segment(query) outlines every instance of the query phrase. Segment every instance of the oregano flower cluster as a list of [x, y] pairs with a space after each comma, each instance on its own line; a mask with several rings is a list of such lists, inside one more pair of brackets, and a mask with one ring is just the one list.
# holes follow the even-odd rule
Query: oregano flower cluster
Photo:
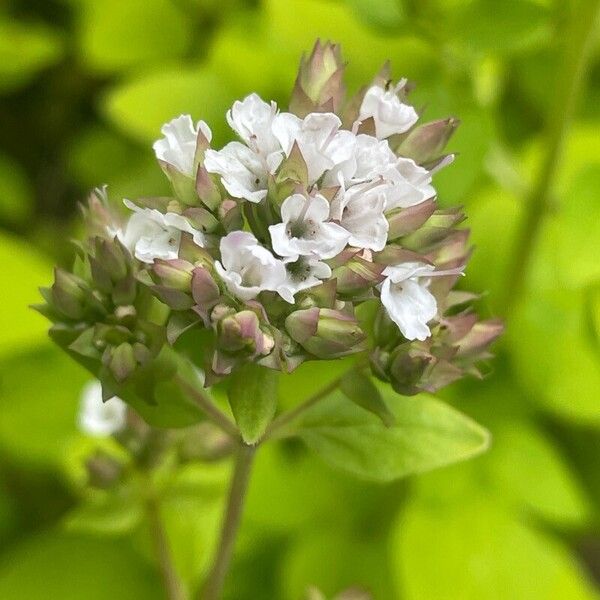
[[346, 98], [339, 46], [317, 43], [310, 56], [303, 58], [288, 109], [252, 94], [234, 104], [224, 115], [235, 139], [222, 147], [213, 146], [210, 125], [182, 114], [162, 127], [162, 136], [153, 146], [158, 162], [171, 183], [172, 196], [123, 200], [129, 216], [122, 220], [109, 205], [105, 189], [95, 191], [85, 212], [89, 238], [79, 246], [73, 271], [57, 270], [54, 285], [43, 292], [47, 304], [40, 308], [54, 321], [53, 338], [100, 377], [107, 398], [132, 377], [151, 399], [153, 385], [177, 370], [175, 354], [180, 339], [195, 340], [184, 349], [210, 385], [249, 362], [289, 373], [305, 360], [333, 359], [365, 351], [373, 373], [403, 394], [436, 389], [468, 373], [477, 374], [477, 364], [502, 329], [499, 321], [480, 321], [470, 307], [475, 295], [454, 289], [469, 260], [468, 231], [459, 227], [464, 218], [460, 208], [439, 209], [433, 179], [435, 172], [452, 164], [453, 156], [442, 151], [458, 122], [451, 118], [420, 124], [418, 111], [407, 101], [410, 87], [405, 79], [393, 83], [386, 68], [352, 98]]

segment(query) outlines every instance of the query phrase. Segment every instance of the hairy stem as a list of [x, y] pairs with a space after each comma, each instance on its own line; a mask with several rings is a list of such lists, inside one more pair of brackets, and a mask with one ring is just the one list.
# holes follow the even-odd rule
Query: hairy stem
[[548, 117], [545, 135], [545, 154], [534, 184], [526, 200], [524, 217], [517, 237], [509, 273], [509, 281], [506, 289], [505, 310], [508, 314], [520, 299], [531, 260], [531, 256], [544, 220], [550, 208], [552, 188], [562, 153], [568, 129], [585, 75], [600, 9], [600, 0], [576, 0], [571, 3], [570, 25], [564, 36], [566, 41], [561, 67], [557, 77], [557, 83], [553, 92], [554, 101]]
[[240, 443], [237, 452], [233, 476], [219, 542], [214, 561], [204, 591], [201, 596], [201, 600], [220, 600], [222, 593], [223, 587], [230, 563], [240, 522], [253, 459], [257, 447]]
[[187, 600], [187, 594], [185, 588], [178, 575], [175, 569], [167, 538], [161, 518], [159, 504], [155, 498], [149, 498], [146, 503], [146, 514], [151, 536], [165, 591], [168, 600]]
[[224, 431], [234, 438], [239, 438], [239, 433], [237, 427], [214, 403], [210, 396], [192, 385], [186, 381], [182, 377], [176, 376], [177, 383], [193, 398], [210, 420]]

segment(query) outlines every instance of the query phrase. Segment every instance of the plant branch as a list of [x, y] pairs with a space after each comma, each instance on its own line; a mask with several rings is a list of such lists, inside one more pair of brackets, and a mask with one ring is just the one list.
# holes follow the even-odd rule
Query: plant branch
[[600, 0], [580, 0], [571, 3], [570, 25], [564, 37], [566, 42], [561, 68], [557, 77], [557, 84], [553, 92], [554, 102], [549, 112], [545, 135], [546, 141], [546, 151], [534, 184], [527, 198], [524, 217], [517, 238], [510, 268], [508, 272], [510, 278], [506, 286], [505, 310], [508, 314], [518, 301], [522, 293], [535, 245], [545, 218], [550, 209], [552, 188], [562, 153], [567, 133], [584, 79], [600, 10]]
[[267, 429], [260, 443], [272, 438], [286, 426], [295, 420], [311, 407], [315, 405], [334, 391], [339, 387], [342, 377], [339, 377], [328, 384], [293, 409], [283, 413], [273, 420]]
[[187, 594], [185, 588], [178, 575], [174, 566], [172, 557], [160, 514], [159, 504], [155, 498], [149, 498], [146, 503], [146, 514], [150, 532], [164, 587], [168, 600], [187, 600]]
[[210, 420], [233, 438], [239, 438], [239, 433], [237, 427], [229, 418], [229, 417], [216, 406], [210, 396], [192, 385], [186, 381], [181, 377], [177, 375], [175, 378], [177, 382], [196, 402]]
[[211, 570], [208, 577], [204, 592], [201, 596], [202, 600], [220, 600], [222, 593], [223, 587], [230, 563], [240, 522], [253, 459], [257, 446], [251, 446], [240, 442], [236, 457], [234, 471], [219, 543]]

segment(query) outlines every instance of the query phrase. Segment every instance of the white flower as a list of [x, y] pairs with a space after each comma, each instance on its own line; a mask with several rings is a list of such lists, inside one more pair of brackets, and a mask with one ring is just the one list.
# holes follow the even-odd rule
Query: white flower
[[286, 281], [286, 270], [283, 262], [275, 258], [269, 250], [260, 245], [254, 235], [248, 232], [240, 231], [233, 231], [220, 240], [221, 262], [215, 262], [215, 269], [233, 295], [242, 300], [249, 300], [254, 298], [262, 291], [275, 291]]
[[398, 133], [403, 133], [412, 127], [418, 121], [418, 115], [412, 106], [402, 103], [398, 96], [398, 91], [404, 87], [406, 80], [401, 80], [395, 88], [386, 90], [378, 86], [371, 86], [365, 94], [359, 112], [359, 120], [363, 121], [371, 117], [374, 121], [377, 138], [382, 139]]
[[326, 259], [336, 256], [347, 244], [350, 234], [341, 226], [329, 221], [330, 204], [322, 195], [310, 196], [306, 197], [301, 194], [294, 194], [286, 199], [281, 206], [281, 217], [283, 222], [269, 227], [273, 248], [276, 253], [283, 257], [311, 256]]
[[274, 171], [277, 165], [269, 165], [265, 159], [240, 142], [231, 142], [219, 151], [207, 150], [205, 154], [204, 167], [209, 172], [221, 175], [221, 180], [225, 188], [232, 197], [245, 199], [255, 203], [260, 202], [267, 194], [267, 183], [268, 173]]
[[431, 173], [422, 167], [418, 165], [411, 159], [402, 157], [398, 157], [394, 166], [386, 169], [381, 175], [384, 179], [392, 184], [386, 197], [386, 210], [390, 210], [398, 207], [405, 208], [416, 205], [436, 195], [435, 189], [431, 184]]
[[124, 200], [124, 204], [134, 212], [128, 222], [124, 233], [120, 235], [120, 240], [134, 255], [139, 260], [146, 263], [152, 263], [157, 258], [166, 260], [178, 258], [181, 236], [182, 232], [190, 233], [198, 246], [203, 247], [204, 243], [204, 234], [194, 228], [185, 217], [176, 213], [168, 213], [164, 214], [155, 209], [141, 208], [128, 200]]
[[404, 337], [408, 340], [426, 340], [431, 334], [428, 324], [437, 314], [437, 303], [435, 298], [428, 289], [431, 276], [436, 267], [424, 263], [414, 262], [408, 262], [395, 266], [387, 267], [382, 273], [387, 276], [381, 286], [381, 300], [389, 316], [399, 328]]
[[209, 127], [203, 120], [194, 125], [190, 115], [181, 115], [162, 126], [161, 133], [165, 136], [154, 143], [153, 148], [158, 159], [172, 165], [187, 176], [194, 177], [194, 160], [198, 134], [200, 129], [209, 142], [213, 136]]
[[317, 258], [301, 257], [295, 260], [284, 261], [285, 263], [287, 275], [284, 283], [277, 290], [283, 299], [292, 304], [294, 303], [294, 295], [299, 291], [313, 287], [320, 284], [323, 279], [328, 279], [332, 273], [331, 269], [326, 263], [322, 262]]
[[360, 134], [356, 136], [353, 154], [349, 159], [325, 175], [323, 183], [327, 186], [339, 185], [348, 187], [356, 183], [367, 182], [379, 180], [390, 184], [386, 190], [386, 210], [400, 207], [404, 208], [418, 204], [429, 198], [435, 196], [436, 192], [431, 183], [431, 173], [408, 158], [396, 156], [389, 146], [388, 140], [379, 140], [371, 135]]
[[127, 407], [125, 403], [118, 397], [113, 397], [105, 402], [102, 399], [102, 388], [99, 381], [95, 380], [86, 384], [81, 392], [80, 411], [78, 417], [78, 423], [79, 427], [83, 432], [93, 436], [108, 436], [119, 431], [125, 426]]
[[340, 222], [340, 225], [350, 233], [349, 245], [381, 252], [386, 245], [389, 224], [384, 214], [386, 203], [386, 198], [390, 185], [382, 181], [374, 181], [351, 186], [348, 190], [341, 189], [332, 203], [331, 208], [331, 217]]
[[309, 183], [315, 183], [325, 171], [329, 170], [351, 158], [354, 149], [355, 137], [351, 131], [340, 130], [341, 124], [339, 117], [332, 113], [312, 113], [301, 119], [292, 113], [281, 113], [273, 120], [273, 132], [279, 141], [284, 152], [288, 157], [296, 141], [307, 166]]
[[236, 101], [226, 115], [228, 124], [253, 151], [266, 157], [274, 153], [281, 153], [281, 147], [277, 139], [273, 134], [272, 129], [273, 120], [277, 114], [277, 105], [273, 101], [269, 104], [263, 101], [256, 93], [248, 95], [243, 101]]

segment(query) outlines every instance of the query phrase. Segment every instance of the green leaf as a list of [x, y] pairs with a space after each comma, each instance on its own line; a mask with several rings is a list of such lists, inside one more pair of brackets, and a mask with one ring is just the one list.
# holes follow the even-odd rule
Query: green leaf
[[[174, 68], [132, 78], [114, 88], [104, 99], [103, 110], [110, 120], [126, 133], [140, 140], [145, 144], [160, 137], [160, 128], [166, 122], [183, 113], [190, 113], [195, 120], [202, 119], [208, 123], [213, 132], [214, 143], [216, 147], [231, 135], [222, 116], [234, 100], [224, 80], [211, 70], [199, 68]], [[148, 103], [148, 98], [152, 98], [152, 102]]]
[[228, 400], [244, 441], [249, 444], [254, 444], [261, 438], [274, 415], [277, 407], [278, 395], [278, 373], [273, 370], [248, 363], [232, 374], [228, 392]]
[[579, 483], [560, 454], [558, 449], [538, 429], [523, 422], [512, 420], [493, 429], [494, 448], [482, 462], [489, 471], [489, 478], [498, 489], [502, 499], [518, 503], [520, 509], [522, 505], [545, 519], [559, 524], [568, 525], [585, 523], [591, 513], [589, 503]]
[[531, 391], [530, 397], [551, 413], [569, 421], [581, 424], [600, 426], [600, 405], [597, 392], [600, 388], [600, 364], [595, 344], [585, 333], [590, 330], [583, 292], [563, 289], [549, 291], [539, 290], [530, 291], [516, 312], [507, 333], [511, 349], [513, 365], [521, 383]]
[[13, 89], [26, 84], [40, 71], [57, 62], [63, 56], [63, 45], [59, 35], [56, 31], [42, 25], [21, 23], [15, 20], [4, 21], [0, 14], [0, 92]]
[[564, 600], [592, 600], [596, 595], [565, 547], [548, 537], [529, 528], [490, 501], [472, 497], [451, 507], [411, 500], [398, 521], [393, 538], [394, 576], [405, 600], [501, 600]]
[[21, 165], [12, 160], [7, 156], [0, 154], [0, 220], [5, 221], [11, 224], [20, 224], [26, 222], [32, 213], [34, 200], [33, 192]]
[[549, 22], [549, 12], [535, 2], [528, 0], [520, 0], [516, 2], [504, 2], [496, 0], [477, 0], [468, 5], [458, 16], [455, 21], [454, 35], [472, 51], [477, 52], [487, 52], [510, 53], [542, 45], [550, 35]]
[[18, 354], [0, 361], [0, 445], [12, 457], [26, 463], [55, 466], [61, 463], [69, 438], [76, 433], [76, 419], [80, 393], [89, 376], [85, 371], [61, 351], [46, 344], [34, 351]]
[[0, 315], [0, 357], [10, 352], [18, 351], [44, 339], [47, 323], [43, 317], [31, 309], [28, 305], [41, 301], [37, 287], [48, 282], [52, 275], [51, 265], [47, 260], [35, 251], [32, 247], [13, 237], [6, 234], [0, 234], [0, 264], [2, 264], [2, 277], [7, 286]]
[[405, 20], [405, 11], [403, 5], [402, 0], [346, 0], [359, 19], [376, 28], [384, 30], [398, 30]]
[[354, 535], [348, 531], [321, 526], [317, 529], [307, 528], [289, 544], [289, 550], [283, 558], [282, 573], [282, 600], [295, 600], [307, 598], [305, 594], [310, 584], [316, 586], [326, 594], [325, 598], [335, 600], [337, 591], [353, 586], [372, 591], [372, 598], [394, 598], [385, 543], [381, 544], [376, 540]]
[[342, 377], [340, 384], [340, 390], [352, 401], [359, 406], [372, 413], [378, 416], [385, 425], [389, 427], [394, 424], [394, 416], [381, 396], [378, 389], [374, 384], [371, 379], [358, 370], [351, 370]]
[[312, 449], [331, 465], [363, 478], [378, 481], [389, 481], [413, 474], [427, 471], [475, 456], [487, 449], [489, 442], [488, 432], [469, 418], [443, 403], [429, 396], [423, 395], [407, 398], [395, 396], [391, 391], [379, 386], [395, 418], [395, 425], [386, 428], [378, 418], [357, 406], [348, 403], [341, 393], [334, 393], [305, 413], [295, 432]]
[[191, 32], [191, 23], [172, 1], [166, 0], [104, 0], [100, 2], [86, 2], [80, 22], [80, 33], [81, 55], [90, 67], [102, 71], [118, 71], [148, 63], [157, 64], [182, 55], [188, 46]]
[[159, 600], [164, 597], [160, 581], [152, 568], [137, 555], [126, 540], [95, 539], [90, 537], [50, 532], [29, 539], [11, 551], [9, 560], [3, 560], [0, 566], [0, 597], [4, 600], [46, 600], [50, 598], [65, 600], [111, 600], [115, 598], [122, 600]]
[[129, 487], [106, 491], [94, 491], [86, 500], [67, 515], [65, 519], [65, 527], [69, 531], [99, 535], [122, 535], [131, 531], [142, 521], [143, 515], [142, 499]]

